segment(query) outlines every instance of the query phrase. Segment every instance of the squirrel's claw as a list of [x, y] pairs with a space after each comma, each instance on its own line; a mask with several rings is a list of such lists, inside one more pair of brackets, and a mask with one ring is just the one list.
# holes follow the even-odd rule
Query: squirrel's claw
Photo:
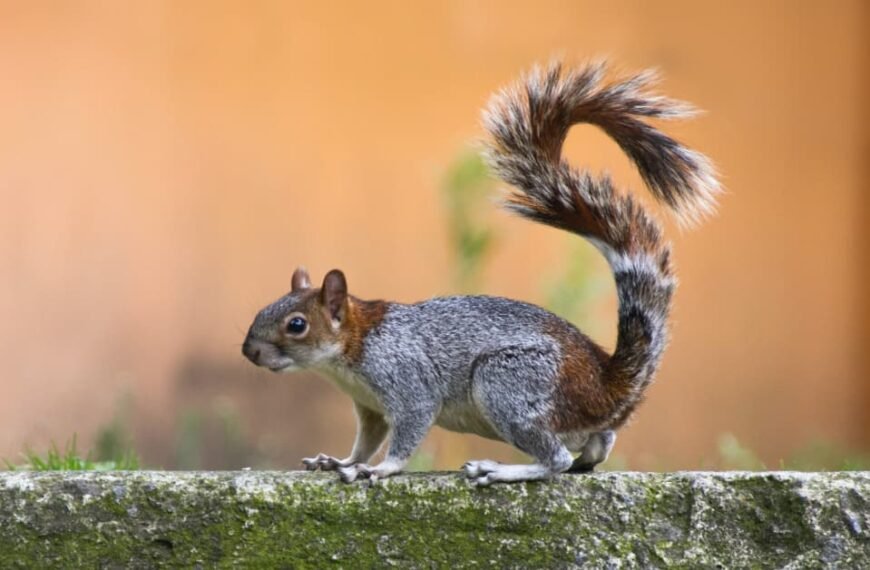
[[401, 471], [403, 464], [393, 461], [385, 461], [373, 466], [363, 463], [359, 463], [347, 466], [341, 466], [337, 469], [343, 482], [348, 483], [355, 481], [359, 478], [368, 479], [371, 484], [375, 484], [382, 479], [388, 477]]
[[319, 456], [308, 458], [303, 458], [302, 463], [307, 471], [315, 471], [319, 469], [319, 461], [321, 454], [317, 455]]
[[349, 465], [348, 460], [341, 460], [335, 457], [320, 453], [316, 457], [308, 458], [303, 458], [302, 462], [306, 470], [313, 471], [319, 470], [326, 471], [333, 471]]
[[370, 465], [360, 463], [345, 467], [339, 467], [338, 470], [341, 478], [343, 482], [348, 483], [355, 481], [358, 479], [368, 479], [373, 483], [377, 481], [378, 476], [375, 470]]
[[[481, 460], [477, 461], [470, 461], [464, 464], [461, 468], [469, 479], [485, 479], [485, 476], [489, 473], [496, 470], [500, 464], [498, 462], [490, 460]], [[480, 485], [480, 481], [477, 481]]]
[[360, 464], [354, 464], [356, 465], [342, 466], [337, 468], [341, 481], [345, 483], [351, 483], [355, 481], [360, 474], [360, 469], [359, 471]]
[[376, 484], [380, 476], [379, 471], [375, 468], [369, 465], [365, 464], [358, 464], [357, 467], [358, 476], [368, 479], [370, 484]]

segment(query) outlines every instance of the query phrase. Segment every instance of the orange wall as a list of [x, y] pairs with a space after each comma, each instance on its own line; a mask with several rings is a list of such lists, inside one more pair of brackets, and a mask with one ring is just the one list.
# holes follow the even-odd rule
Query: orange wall
[[[408, 301], [450, 291], [450, 263], [438, 180], [451, 160], [478, 134], [478, 111], [490, 93], [534, 62], [559, 54], [575, 59], [605, 54], [629, 70], [658, 65], [666, 78], [663, 90], [709, 110], [701, 119], [668, 128], [715, 159], [728, 189], [719, 216], [697, 231], [681, 233], [671, 226], [681, 283], [676, 302], [674, 340], [647, 403], [619, 442], [619, 451], [643, 467], [663, 458], [689, 467], [713, 453], [719, 433], [734, 432], [771, 462], [814, 437], [868, 446], [867, 273], [868, 230], [867, 169], [868, 18], [862, 1], [835, 2], [470, 2], [402, 3], [166, 2], [47, 5], [0, 2], [0, 378], [0, 456], [76, 432], [87, 436], [110, 417], [120, 393], [133, 392], [140, 431], [170, 429], [176, 382], [185, 363], [197, 358], [235, 372], [251, 392], [274, 380], [239, 363], [238, 344], [254, 311], [287, 288], [293, 267], [302, 262], [319, 275], [333, 267], [344, 268], [356, 295]], [[534, 301], [541, 299], [541, 279], [556, 272], [572, 244], [561, 234], [496, 214], [502, 244], [487, 274], [486, 291]], [[567, 149], [573, 161], [612, 171], [617, 180], [638, 189], [640, 181], [616, 146], [597, 132], [581, 129], [571, 135]], [[323, 406], [309, 431], [333, 447], [351, 438], [352, 420], [343, 397], [326, 390], [312, 402], [288, 402], [287, 407]], [[613, 323], [595, 332], [603, 344], [612, 346]], [[615, 315], [612, 285], [603, 314]]]

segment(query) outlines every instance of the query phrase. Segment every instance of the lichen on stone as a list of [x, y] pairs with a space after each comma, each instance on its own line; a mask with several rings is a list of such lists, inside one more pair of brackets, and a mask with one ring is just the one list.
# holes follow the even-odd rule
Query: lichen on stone
[[620, 568], [721, 567], [856, 568], [870, 560], [870, 473], [608, 473], [560, 476], [551, 481], [477, 488], [455, 473], [401, 475], [372, 485], [363, 482], [343, 485], [332, 474], [246, 471], [242, 472], [0, 472], [0, 568], [151, 567], [379, 567], [423, 568], [440, 567], [605, 567]]

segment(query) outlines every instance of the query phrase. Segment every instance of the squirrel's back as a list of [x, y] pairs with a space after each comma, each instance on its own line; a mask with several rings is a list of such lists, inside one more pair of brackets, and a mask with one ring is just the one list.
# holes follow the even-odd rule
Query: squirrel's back
[[576, 328], [563, 319], [536, 305], [502, 297], [481, 295], [439, 297], [412, 304], [390, 303], [373, 336], [369, 334], [368, 343], [382, 336], [390, 339], [401, 338], [407, 344], [420, 349], [423, 353], [438, 356], [437, 361], [471, 362], [476, 355], [510, 346], [553, 346], [554, 350], [560, 350], [551, 332], [557, 328]]

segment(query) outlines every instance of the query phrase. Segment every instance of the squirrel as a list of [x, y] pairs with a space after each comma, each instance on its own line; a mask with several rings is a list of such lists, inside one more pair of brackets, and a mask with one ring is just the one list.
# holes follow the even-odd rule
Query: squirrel
[[[565, 72], [558, 61], [545, 68], [536, 67], [516, 84], [495, 94], [484, 111], [484, 155], [491, 171], [515, 188], [503, 202], [506, 208], [524, 218], [579, 235], [588, 240], [606, 257], [614, 276], [618, 298], [618, 338], [611, 355], [564, 319], [532, 304], [492, 296], [456, 296], [435, 298], [412, 304], [363, 300], [349, 294], [346, 276], [339, 270], [328, 271], [319, 288], [312, 287], [307, 271], [300, 267], [292, 274], [292, 291], [257, 313], [243, 344], [243, 354], [255, 364], [280, 373], [304, 368], [322, 372], [354, 400], [358, 432], [350, 456], [340, 459], [322, 453], [302, 461], [308, 470], [337, 471], [345, 483], [364, 477], [374, 481], [400, 472], [433, 425], [508, 443], [534, 458], [533, 464], [512, 465], [486, 460], [467, 462], [462, 469], [476, 485], [546, 479], [563, 472], [588, 472], [608, 457], [620, 429], [633, 413], [653, 379], [668, 340], [668, 316], [676, 284], [669, 247], [657, 222], [633, 196], [617, 193], [610, 179], [572, 168], [560, 155], [569, 127], [579, 123], [595, 124], [611, 137], [632, 160], [652, 195], [683, 222], [695, 222], [714, 212], [719, 185], [714, 169], [705, 156], [689, 149], [645, 121], [693, 115], [691, 106], [649, 92], [658, 75], [649, 71], [607, 82], [605, 62], [588, 64]], [[376, 465], [368, 464], [389, 434], [390, 440], [384, 459]]]

